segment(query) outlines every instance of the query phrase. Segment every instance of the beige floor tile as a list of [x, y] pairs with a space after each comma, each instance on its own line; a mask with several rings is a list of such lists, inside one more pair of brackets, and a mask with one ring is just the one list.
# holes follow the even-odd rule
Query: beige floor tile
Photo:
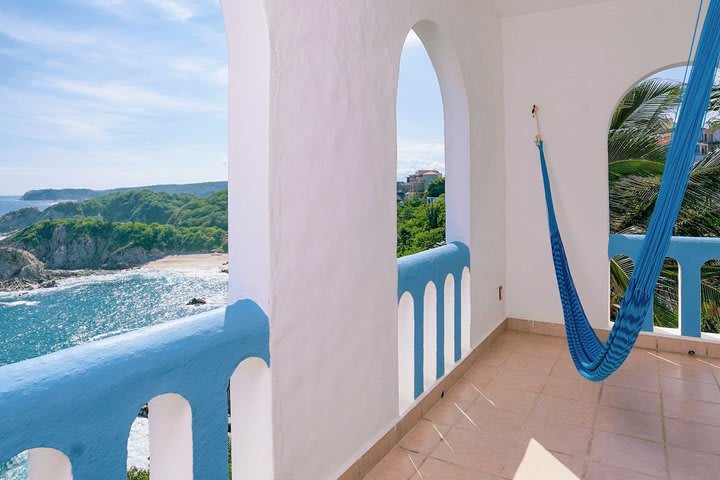
[[382, 461], [365, 476], [365, 480], [406, 480], [416, 473], [415, 465], [420, 468], [425, 459], [425, 456], [410, 452], [398, 447], [394, 447]]
[[498, 409], [490, 405], [486, 405], [475, 403], [469, 407], [466, 413], [467, 417], [461, 415], [454, 426], [480, 432], [484, 434], [513, 441], [517, 438], [525, 420], [525, 416], [516, 413]]
[[584, 379], [580, 380], [569, 378], [550, 376], [547, 380], [542, 392], [542, 394], [547, 395], [566, 398], [591, 403], [597, 403], [599, 400], [601, 384]]
[[606, 385], [616, 386], [625, 388], [629, 388], [646, 391], [653, 393], [660, 393], [659, 375], [656, 373], [638, 373], [626, 371], [618, 371], [612, 375], [603, 382]]
[[598, 462], [590, 462], [584, 477], [583, 480], [656, 480], [668, 478], [666, 476], [658, 477], [648, 475], [619, 468], [602, 464]]
[[720, 471], [720, 456], [713, 455], [684, 449], [675, 447], [668, 447], [668, 457], [670, 473], [672, 479], [682, 479], [717, 479]]
[[531, 413], [532, 417], [543, 418], [552, 421], [567, 423], [587, 427], [592, 427], [594, 415], [597, 405], [593, 403], [589, 403], [557, 397], [545, 396], [541, 396], [538, 400], [534, 408]]
[[720, 427], [696, 423], [688, 422], [671, 418], [665, 418], [665, 429], [668, 444], [684, 448], [701, 451], [713, 454], [720, 454]]
[[550, 376], [558, 377], [576, 380], [581, 380], [585, 381], [586, 379], [580, 375], [571, 360], [566, 360], [561, 357], [557, 362], [551, 371]]
[[703, 401], [716, 403], [720, 403], [720, 390], [716, 384], [707, 383], [683, 380], [674, 378], [662, 377], [661, 382], [662, 394], [668, 396], [677, 396], [693, 400]]
[[599, 406], [595, 422], [595, 428], [601, 430], [653, 441], [658, 442], [663, 442], [663, 428], [662, 419], [660, 416], [636, 412], [605, 406]]
[[662, 444], [597, 430], [593, 434], [591, 445], [590, 458], [613, 466], [654, 476], [663, 477], [666, 473], [666, 467], [665, 450]]
[[481, 393], [474, 403], [485, 406], [491, 406], [501, 410], [511, 411], [517, 414], [525, 416], [529, 414], [539, 397], [536, 393], [513, 389], [504, 387], [492, 383], [483, 389], [481, 389]]
[[592, 429], [587, 427], [584, 427], [537, 418], [529, 418], [521, 430], [516, 443], [518, 448], [524, 451], [532, 438], [538, 442], [546, 449], [555, 452], [561, 453], [575, 457], [583, 457], [587, 456]]
[[631, 389], [604, 385], [602, 391], [600, 399], [600, 404], [602, 405], [656, 415], [660, 415], [661, 411], [660, 402], [660, 397], [658, 394]]
[[478, 361], [482, 363], [494, 366], [500, 366], [515, 352], [515, 346], [503, 345], [505, 346], [493, 346], [487, 351], [480, 354]]
[[538, 393], [543, 389], [547, 376], [546, 375], [521, 369], [510, 368], [505, 366], [499, 368], [497, 376], [491, 384], [503, 387], [516, 389]]
[[467, 410], [470, 404], [464, 402], [447, 399], [442, 399], [435, 404], [431, 410], [424, 415], [424, 419], [439, 425], [454, 426], [458, 419], [463, 414], [457, 409], [456, 404], [460, 406], [462, 410]]
[[479, 382], [474, 382], [464, 378], [460, 378], [445, 394], [446, 399], [469, 403], [475, 401], [480, 394], [478, 390], [485, 388], [486, 384]]
[[690, 400], [680, 397], [663, 397], [663, 414], [667, 417], [699, 423], [717, 426], [720, 426], [720, 404]]
[[434, 450], [441, 441], [441, 435], [445, 435], [449, 431], [450, 427], [444, 425], [434, 424], [426, 420], [421, 420], [405, 437], [400, 440], [399, 446], [407, 450], [425, 455], [427, 455]]
[[660, 376], [674, 378], [691, 381], [695, 381], [714, 384], [716, 383], [715, 379], [709, 367], [705, 366], [687, 365], [680, 364], [674, 365], [663, 361], [659, 366], [659, 370]]
[[547, 344], [536, 344], [528, 343], [520, 345], [517, 349], [515, 353], [531, 356], [536, 358], [540, 358], [552, 360], [556, 360], [560, 355], [563, 350], [563, 345]]
[[498, 371], [498, 367], [496, 366], [483, 363], [477, 363], [466, 371], [462, 377], [472, 382], [479, 383], [487, 383], [493, 380], [497, 375]]
[[503, 366], [509, 368], [520, 369], [529, 372], [536, 372], [544, 375], [548, 375], [552, 369], [556, 361], [556, 358], [548, 358], [529, 355], [516, 352], [507, 359]]
[[618, 371], [639, 374], [658, 374], [659, 368], [659, 363], [662, 361], [656, 357], [657, 353], [641, 349], [637, 349], [632, 351]]
[[482, 470], [486, 472], [496, 474], [500, 473], [502, 467], [513, 444], [511, 440], [493, 437], [479, 430], [475, 431], [466, 429], [454, 428], [445, 436], [447, 442], [443, 442], [431, 453], [431, 457], [461, 466]]
[[[433, 458], [428, 458], [423, 464], [420, 470], [423, 480], [495, 480], [497, 477], [489, 473], [483, 472], [479, 470], [460, 466]], [[411, 480], [420, 480], [422, 478], [417, 475]]]

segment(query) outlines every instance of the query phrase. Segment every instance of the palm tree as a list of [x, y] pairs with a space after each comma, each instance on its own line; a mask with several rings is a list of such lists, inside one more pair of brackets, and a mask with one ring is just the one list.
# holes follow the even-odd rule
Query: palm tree
[[[638, 84], [622, 98], [612, 117], [608, 139], [610, 203], [610, 233], [644, 234], [652, 214], [658, 193], [681, 89], [680, 83], [656, 79], [649, 79]], [[694, 165], [685, 198], [673, 233], [678, 236], [705, 236], [720, 237], [720, 150], [707, 155]], [[677, 327], [678, 270], [676, 262], [667, 259], [656, 289], [654, 308], [655, 325]], [[702, 276], [703, 311], [703, 331], [720, 331], [720, 262], [704, 268]], [[611, 315], [616, 314], [634, 265], [629, 258], [620, 256], [611, 260]], [[720, 86], [715, 86], [709, 110], [720, 111]]]

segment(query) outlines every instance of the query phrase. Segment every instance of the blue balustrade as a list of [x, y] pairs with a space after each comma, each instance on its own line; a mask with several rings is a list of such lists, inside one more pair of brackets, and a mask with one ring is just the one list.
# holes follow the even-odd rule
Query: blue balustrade
[[437, 344], [436, 379], [445, 375], [445, 355], [451, 352], [445, 352], [445, 307], [445, 295], [444, 290], [446, 278], [451, 274], [454, 279], [454, 352], [452, 352], [455, 361], [460, 361], [462, 354], [462, 279], [463, 271], [470, 268], [470, 249], [463, 243], [455, 242], [447, 245], [398, 259], [398, 302], [405, 293], [412, 295], [414, 312], [414, 394], [417, 399], [424, 391], [423, 375], [424, 369], [424, 299], [426, 287], [430, 283], [435, 284], [437, 295], [436, 309], [437, 329]]
[[[667, 256], [677, 261], [679, 266], [680, 304], [680, 323], [681, 335], [692, 337], [701, 337], [701, 268], [707, 261], [720, 259], [720, 238], [672, 237]], [[644, 237], [640, 235], [610, 235], [609, 246], [609, 257], [611, 258], [617, 255], [626, 255], [634, 260], [640, 253]], [[652, 332], [652, 311], [643, 329]]]
[[246, 300], [225, 308], [83, 345], [0, 368], [0, 459], [8, 459], [25, 450], [41, 447], [53, 448], [62, 452], [71, 460], [74, 480], [122, 479], [126, 477], [127, 442], [130, 428], [140, 408], [152, 398], [167, 393], [177, 393], [189, 401], [192, 411], [193, 463], [194, 478], [227, 480], [228, 416], [227, 391], [230, 377], [238, 365], [247, 358], [258, 357], [270, 364], [268, 319], [258, 305]]

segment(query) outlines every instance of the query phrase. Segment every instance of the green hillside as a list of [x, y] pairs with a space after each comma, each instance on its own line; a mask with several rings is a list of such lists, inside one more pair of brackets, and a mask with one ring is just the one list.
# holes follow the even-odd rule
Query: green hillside
[[0, 218], [0, 233], [7, 233], [23, 229], [43, 220], [55, 220], [73, 218], [97, 218], [111, 222], [131, 222], [167, 224], [182, 227], [213, 227], [227, 231], [227, 190], [216, 192], [202, 198], [189, 194], [171, 194], [146, 190], [134, 190], [105, 195], [95, 199], [73, 202], [63, 202], [41, 211], [35, 208], [28, 208], [6, 214]]

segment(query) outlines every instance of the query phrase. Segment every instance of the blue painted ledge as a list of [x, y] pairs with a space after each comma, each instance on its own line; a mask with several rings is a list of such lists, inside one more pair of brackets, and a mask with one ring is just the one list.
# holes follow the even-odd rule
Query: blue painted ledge
[[[672, 237], [666, 256], [674, 259], [678, 262], [680, 271], [680, 327], [682, 336], [701, 337], [701, 268], [709, 260], [720, 259], [720, 238]], [[635, 260], [640, 253], [645, 236], [641, 235], [610, 235], [609, 244], [609, 258], [622, 254]], [[644, 326], [644, 330], [652, 332], [652, 311]]]
[[454, 297], [455, 311], [454, 326], [455, 330], [454, 347], [454, 358], [457, 363], [462, 355], [461, 349], [462, 287], [461, 282], [463, 270], [470, 267], [470, 252], [468, 247], [459, 241], [450, 244], [398, 259], [398, 302], [406, 292], [412, 296], [414, 309], [414, 328], [415, 332], [414, 345], [415, 354], [414, 377], [414, 390], [415, 398], [419, 397], [424, 390], [423, 379], [424, 337], [423, 329], [424, 317], [424, 296], [427, 285], [430, 281], [435, 285], [437, 293], [437, 367], [436, 378], [440, 378], [445, 374], [444, 359], [444, 324], [445, 304], [444, 287], [447, 276], [452, 275], [454, 279]]
[[170, 393], [182, 395], [191, 405], [192, 413], [194, 478], [227, 480], [227, 392], [230, 376], [241, 362], [250, 357], [259, 357], [269, 364], [269, 325], [267, 317], [256, 303], [246, 300], [225, 308], [109, 338], [0, 368], [0, 459], [7, 459], [27, 449], [45, 447], [60, 450], [70, 458], [74, 480], [122, 479], [126, 477], [127, 442], [130, 428], [140, 408], [155, 396]]

